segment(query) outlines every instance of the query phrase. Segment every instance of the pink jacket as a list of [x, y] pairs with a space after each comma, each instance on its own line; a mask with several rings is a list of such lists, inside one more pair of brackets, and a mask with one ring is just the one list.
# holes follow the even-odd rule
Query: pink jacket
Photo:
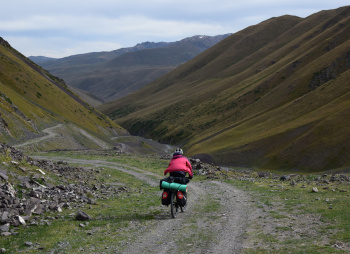
[[185, 156], [181, 155], [174, 155], [169, 164], [168, 168], [165, 170], [164, 175], [165, 175], [168, 173], [176, 171], [181, 171], [189, 174], [190, 177], [193, 177], [192, 167], [191, 164]]

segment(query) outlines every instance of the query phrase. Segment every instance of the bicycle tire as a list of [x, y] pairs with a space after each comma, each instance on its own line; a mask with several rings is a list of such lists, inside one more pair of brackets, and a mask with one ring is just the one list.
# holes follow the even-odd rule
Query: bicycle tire
[[176, 218], [178, 210], [178, 206], [177, 205], [175, 196], [176, 194], [177, 193], [173, 192], [171, 194], [171, 200], [170, 204], [171, 214], [172, 218]]
[[180, 206], [181, 212], [185, 212], [187, 207], [187, 203], [185, 206], [181, 206], [181, 208]]
[[187, 209], [187, 193], [184, 193], [184, 197], [186, 200], [186, 202], [184, 206], [180, 206], [181, 212], [185, 212]]

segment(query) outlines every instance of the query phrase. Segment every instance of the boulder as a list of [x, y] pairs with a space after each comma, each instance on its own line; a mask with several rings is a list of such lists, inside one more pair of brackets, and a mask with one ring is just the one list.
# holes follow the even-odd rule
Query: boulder
[[2, 187], [2, 188], [5, 192], [6, 193], [12, 198], [15, 198], [16, 196], [16, 192], [12, 185], [9, 182], [5, 183]]
[[33, 246], [33, 243], [28, 241], [24, 243], [26, 244], [24, 245], [29, 246]]
[[33, 197], [31, 197], [28, 205], [27, 205], [24, 213], [30, 216], [32, 213], [41, 214], [43, 212], [43, 208], [41, 204], [41, 200], [37, 198]]
[[30, 197], [36, 198], [38, 198], [36, 199], [41, 198], [41, 193], [37, 191], [32, 190], [29, 194]]
[[262, 178], [269, 177], [269, 173], [267, 172], [258, 172], [258, 177]]
[[290, 184], [292, 186], [298, 185], [297, 184], [295, 180], [294, 180], [292, 180]]
[[26, 225], [26, 223], [23, 217], [18, 215], [18, 216], [15, 217], [21, 225]]
[[79, 221], [83, 221], [90, 220], [91, 218], [89, 215], [82, 211], [78, 211], [75, 217], [75, 219]]
[[0, 227], [0, 232], [9, 232], [10, 227], [10, 223], [7, 223], [1, 226]]
[[4, 172], [0, 172], [0, 178], [5, 179], [3, 180], [8, 181], [8, 177], [5, 172], [3, 173]]
[[5, 211], [4, 211], [1, 216], [0, 219], [1, 223], [5, 223], [9, 221], [9, 212]]
[[280, 177], [280, 180], [283, 181], [287, 181], [291, 180], [291, 179], [289, 175], [284, 175]]

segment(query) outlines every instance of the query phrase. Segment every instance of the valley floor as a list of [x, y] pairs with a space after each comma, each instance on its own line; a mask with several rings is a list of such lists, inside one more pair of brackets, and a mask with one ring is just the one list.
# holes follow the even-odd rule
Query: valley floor
[[[302, 176], [283, 183], [275, 174], [265, 178], [259, 178], [256, 172], [241, 170], [234, 171], [206, 165], [200, 170], [196, 170], [194, 179], [188, 184], [188, 206], [185, 212], [179, 212], [176, 219], [171, 218], [170, 207], [161, 205], [159, 185], [159, 180], [163, 178], [162, 174], [169, 161], [158, 157], [144, 156], [116, 155], [114, 150], [104, 151], [57, 152], [45, 153], [31, 157], [41, 161], [56, 161], [58, 165], [70, 165], [71, 168], [63, 166], [62, 171], [46, 169], [46, 176], [36, 176], [45, 186], [48, 182], [65, 190], [70, 186], [90, 186], [85, 194], [72, 191], [72, 195], [81, 195], [97, 199], [90, 204], [77, 202], [78, 206], [72, 204], [59, 213], [51, 211], [47, 215], [31, 216], [36, 220], [42, 218], [44, 224], [33, 226], [29, 218], [27, 226], [12, 228], [11, 235], [0, 239], [0, 246], [11, 252], [37, 253], [41, 251], [48, 253], [200, 253], [344, 253], [350, 252], [348, 217], [347, 209], [349, 204], [350, 178], [343, 176], [306, 177]], [[37, 168], [29, 168], [24, 172], [15, 167], [7, 175], [20, 178], [19, 174], [37, 175]], [[85, 212], [92, 217], [87, 223], [74, 219], [77, 209]], [[310, 190], [317, 186], [320, 191], [315, 193]]]
[[[282, 183], [277, 179], [265, 179], [259, 185], [259, 180], [245, 175], [243, 179], [243, 184], [235, 184], [220, 177], [209, 179], [203, 178], [195, 179], [189, 183], [188, 204], [187, 211], [183, 213], [179, 212], [176, 219], [171, 218], [169, 207], [161, 206], [160, 201], [161, 191], [158, 191], [156, 206], [142, 211], [144, 215], [153, 214], [152, 210], [158, 210], [157, 214], [152, 215], [152, 219], [144, 221], [136, 219], [129, 221], [128, 229], [122, 233], [124, 240], [119, 240], [117, 244], [106, 244], [104, 253], [293, 253], [297, 252], [316, 253], [321, 249], [326, 253], [346, 253], [350, 248], [350, 244], [342, 241], [335, 242], [331, 239], [338, 231], [319, 214], [305, 212], [302, 202], [310, 203], [302, 197], [288, 192], [291, 187], [290, 183]], [[64, 160], [70, 163], [87, 165], [94, 167], [106, 167], [129, 174], [148, 185], [157, 187], [162, 176], [160, 171], [150, 171], [126, 164], [101, 160], [91, 160], [62, 157], [50, 157], [51, 160]], [[260, 191], [252, 191], [245, 182], [257, 181], [258, 188], [268, 185]], [[142, 201], [142, 194], [132, 206], [137, 207]], [[300, 189], [303, 193], [312, 198], [311, 191]], [[324, 193], [315, 199], [322, 201]], [[300, 191], [296, 189], [296, 194]]]

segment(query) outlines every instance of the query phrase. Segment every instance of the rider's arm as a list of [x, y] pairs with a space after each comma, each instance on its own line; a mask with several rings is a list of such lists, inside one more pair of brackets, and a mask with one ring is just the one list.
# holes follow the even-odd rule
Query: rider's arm
[[192, 179], [193, 177], [193, 172], [191, 163], [187, 160], [186, 165], [189, 169], [190, 174], [189, 172], [189, 178]]

